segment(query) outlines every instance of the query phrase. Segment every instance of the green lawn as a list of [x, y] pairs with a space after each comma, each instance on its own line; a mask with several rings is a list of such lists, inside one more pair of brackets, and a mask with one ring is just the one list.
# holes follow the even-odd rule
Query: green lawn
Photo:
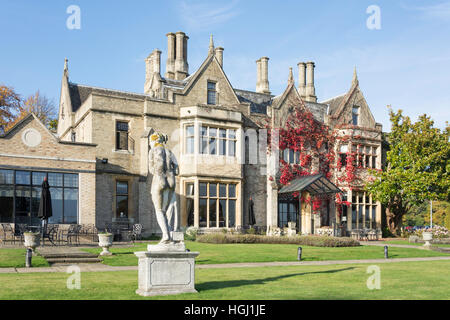
[[[196, 264], [208, 264], [254, 262], [293, 261], [297, 261], [297, 251], [298, 245], [286, 244], [212, 244], [193, 242], [189, 241], [185, 243], [191, 251], [199, 251], [200, 254], [196, 260]], [[379, 246], [340, 247], [336, 248], [303, 246], [302, 261], [347, 260], [352, 260], [384, 258], [384, 248]], [[146, 251], [147, 243], [139, 243], [132, 247], [122, 248], [110, 248], [114, 255], [103, 257], [104, 263], [113, 266], [137, 266], [138, 260], [134, 253], [137, 251]], [[25, 267], [25, 259], [26, 249], [11, 249], [0, 249], [0, 268], [5, 267]], [[389, 247], [389, 258], [422, 257], [449, 256], [449, 254], [432, 251], [413, 248], [403, 248]], [[32, 262], [35, 267], [49, 266], [45, 259], [39, 256], [34, 256]], [[100, 253], [101, 248], [93, 248], [91, 249], [82, 249], [96, 254]]]
[[[229, 263], [252, 262], [293, 261], [297, 261], [297, 251], [298, 245], [284, 244], [210, 244], [187, 241], [186, 246], [192, 251], [197, 251], [201, 254], [196, 258], [196, 264], [210, 264]], [[341, 247], [337, 248], [302, 246], [303, 251], [302, 256], [303, 261], [345, 260], [360, 259], [369, 259], [384, 258], [384, 248], [377, 246]], [[113, 247], [109, 250], [115, 255], [103, 257], [105, 264], [113, 266], [137, 266], [138, 260], [134, 253], [137, 251], [146, 251], [147, 244], [137, 244], [133, 247], [129, 248], [115, 248]], [[403, 248], [389, 247], [389, 257], [394, 258], [419, 257], [449, 256], [448, 254], [425, 250], [412, 248]], [[100, 249], [85, 249], [86, 251], [98, 254], [102, 250]]]
[[[0, 268], [7, 267], [25, 267], [25, 263], [26, 249], [20, 249], [2, 248], [0, 251]], [[32, 265], [35, 267], [44, 267], [49, 265], [46, 260], [42, 257], [38, 256], [32, 256]]]
[[137, 271], [109, 272], [86, 272], [81, 274], [81, 290], [70, 290], [66, 288], [67, 279], [70, 275], [63, 273], [0, 274], [0, 299], [80, 299], [84, 300], [95, 299], [208, 299], [244, 300], [261, 299], [269, 300], [274, 299], [383, 299], [387, 300], [402, 299], [450, 299], [450, 261], [434, 261], [430, 262], [406, 262], [379, 264], [381, 272], [381, 290], [369, 290], [366, 285], [368, 277], [367, 268], [370, 264], [343, 265], [271, 267], [220, 269], [196, 269], [196, 288], [199, 294], [185, 294], [162, 297], [142, 297], [135, 294], [137, 287]]

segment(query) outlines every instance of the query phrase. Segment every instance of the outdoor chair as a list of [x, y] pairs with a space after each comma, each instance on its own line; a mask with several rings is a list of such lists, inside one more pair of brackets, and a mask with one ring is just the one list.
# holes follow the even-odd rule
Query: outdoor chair
[[93, 242], [98, 241], [94, 238], [98, 235], [98, 231], [94, 224], [87, 224], [83, 225], [81, 230], [80, 233], [81, 234], [87, 237], [91, 237], [91, 241]]
[[370, 240], [368, 238], [368, 231], [364, 229], [362, 229], [361, 231], [360, 229], [359, 240], [363, 240], [364, 239], [366, 241]]
[[11, 241], [15, 244], [16, 239], [21, 240], [23, 239], [23, 232], [21, 236], [18, 232], [17, 235], [14, 229], [13, 229], [9, 223], [3, 223], [1, 224], [2, 228], [2, 242]]
[[141, 239], [142, 230], [143, 228], [142, 224], [134, 224], [132, 228], [131, 238], [133, 239], [133, 244], [138, 238]]
[[80, 225], [71, 224], [68, 229], [60, 233], [60, 241], [64, 241], [68, 245], [72, 245], [74, 242], [79, 245], [79, 233], [81, 229]]
[[116, 230], [115, 229], [113, 224], [111, 223], [106, 223], [105, 227], [105, 231], [111, 233], [113, 233], [114, 234]]
[[47, 239], [52, 243], [50, 244], [55, 245], [55, 242], [59, 241], [59, 225], [55, 224], [49, 224], [51, 225], [47, 225], [47, 229], [46, 232], [43, 236], [43, 244], [45, 243], [45, 239]]

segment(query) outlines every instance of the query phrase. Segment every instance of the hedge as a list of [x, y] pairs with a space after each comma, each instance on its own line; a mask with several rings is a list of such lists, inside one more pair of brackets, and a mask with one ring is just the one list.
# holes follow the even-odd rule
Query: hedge
[[251, 234], [234, 234], [212, 233], [197, 236], [196, 242], [206, 243], [221, 244], [246, 243], [254, 243], [277, 244], [294, 244], [310, 246], [325, 247], [349, 247], [360, 246], [359, 242], [351, 238], [347, 237], [317, 236], [295, 236], [291, 237], [281, 236], [267, 236]]

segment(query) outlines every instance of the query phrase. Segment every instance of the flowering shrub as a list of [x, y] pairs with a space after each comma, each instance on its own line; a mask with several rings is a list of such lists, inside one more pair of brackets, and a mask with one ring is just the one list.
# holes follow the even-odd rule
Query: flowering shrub
[[450, 233], [448, 229], [444, 227], [436, 225], [435, 225], [431, 228], [430, 226], [420, 227], [416, 226], [412, 227], [411, 226], [405, 227], [403, 233], [402, 232], [402, 237], [408, 237], [414, 235], [419, 237], [422, 238], [423, 231], [424, 232], [432, 232], [433, 236], [434, 239], [448, 238], [450, 237]]
[[188, 227], [185, 231], [185, 239], [188, 240], [195, 240], [197, 236], [198, 232], [198, 228], [191, 226], [192, 227]]

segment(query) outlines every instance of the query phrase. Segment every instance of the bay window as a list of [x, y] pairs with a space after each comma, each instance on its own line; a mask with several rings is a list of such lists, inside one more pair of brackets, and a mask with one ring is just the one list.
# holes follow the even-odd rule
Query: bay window
[[376, 218], [376, 212], [377, 204], [373, 201], [371, 196], [368, 193], [360, 191], [353, 191], [352, 194], [352, 229], [377, 229]]
[[[211, 182], [199, 182], [199, 227], [216, 228], [233, 228], [236, 224], [236, 205], [237, 199], [236, 184], [231, 183]], [[188, 196], [187, 209], [192, 210], [189, 204], [189, 198]], [[188, 210], [188, 217], [192, 214]], [[190, 219], [188, 218], [188, 223]]]
[[[200, 126], [200, 137], [199, 152], [202, 154], [229, 156], [233, 157], [236, 156], [236, 144], [237, 140], [236, 133], [236, 129], [228, 129], [215, 127], [205, 126]], [[187, 137], [192, 137], [187, 131]], [[188, 145], [187, 150], [190, 150]], [[190, 126], [186, 127], [190, 129]]]

